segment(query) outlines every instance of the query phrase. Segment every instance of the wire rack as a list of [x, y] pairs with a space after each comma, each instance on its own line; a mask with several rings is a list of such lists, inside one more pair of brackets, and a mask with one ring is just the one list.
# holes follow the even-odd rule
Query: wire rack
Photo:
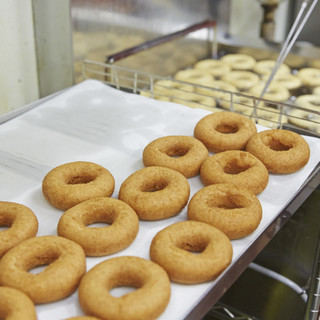
[[172, 76], [166, 77], [160, 76], [112, 64], [103, 63], [91, 60], [84, 60], [82, 66], [82, 75], [83, 79], [94, 79], [99, 80], [117, 89], [149, 97], [154, 99], [182, 104], [192, 108], [201, 108], [209, 110], [213, 112], [226, 110], [242, 114], [250, 118], [256, 123], [269, 128], [288, 129], [302, 134], [320, 137], [320, 112], [314, 108], [310, 109], [297, 106], [292, 103], [282, 103], [252, 96], [244, 93], [234, 92], [193, 83], [176, 80]]

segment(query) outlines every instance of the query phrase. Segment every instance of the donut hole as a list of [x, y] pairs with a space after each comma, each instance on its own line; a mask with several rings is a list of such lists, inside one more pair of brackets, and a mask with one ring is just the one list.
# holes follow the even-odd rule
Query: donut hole
[[269, 148], [275, 151], [287, 151], [292, 148], [292, 145], [286, 144], [279, 140], [280, 139], [275, 139], [273, 138], [269, 140], [268, 143]]
[[160, 191], [165, 189], [168, 185], [168, 183], [167, 182], [163, 180], [158, 180], [160, 181], [154, 181], [146, 184], [142, 187], [141, 191], [144, 192], [151, 192], [149, 193]]
[[121, 297], [125, 295], [129, 294], [133, 292], [139, 288], [127, 286], [120, 286], [122, 287], [117, 287], [113, 288], [109, 291], [110, 295], [112, 295], [114, 297]]
[[29, 263], [25, 265], [25, 270], [30, 273], [34, 274], [38, 274], [44, 271], [48, 266], [56, 261], [60, 256], [61, 255], [57, 252], [48, 250], [47, 254], [46, 252], [41, 253], [41, 252], [27, 261], [24, 262]]
[[175, 244], [179, 249], [186, 251], [193, 254], [201, 254], [206, 248], [209, 242], [208, 240], [200, 236], [196, 236], [196, 237], [185, 239], [181, 238], [179, 242], [178, 240]]
[[178, 145], [169, 149], [166, 153], [169, 157], [176, 158], [184, 156], [188, 153], [190, 149], [189, 148], [185, 146], [180, 146]]
[[88, 174], [83, 174], [81, 175], [74, 175], [69, 177], [67, 181], [68, 186], [69, 185], [86, 184], [91, 182], [95, 180], [96, 176]]
[[5, 231], [9, 229], [10, 229], [11, 226], [5, 225], [0, 225], [0, 233], [1, 231]]
[[239, 129], [238, 125], [234, 124], [221, 123], [215, 128], [219, 133], [228, 134], [232, 134], [236, 133]]
[[240, 209], [245, 208], [244, 199], [245, 198], [240, 195], [228, 195], [218, 196], [214, 195], [216, 196], [210, 198], [207, 203], [208, 207], [214, 208], [227, 209], [225, 210]]
[[113, 281], [110, 281], [110, 286], [109, 291], [110, 295], [114, 296], [115, 297], [120, 297], [133, 292], [142, 287], [144, 283], [143, 279], [138, 275], [133, 273], [128, 272], [128, 273], [119, 272], [119, 274], [114, 277]]
[[239, 162], [237, 159], [232, 159], [223, 167], [223, 171], [227, 174], [238, 174], [242, 172], [244, 172], [250, 168], [251, 166], [250, 164], [246, 163]]

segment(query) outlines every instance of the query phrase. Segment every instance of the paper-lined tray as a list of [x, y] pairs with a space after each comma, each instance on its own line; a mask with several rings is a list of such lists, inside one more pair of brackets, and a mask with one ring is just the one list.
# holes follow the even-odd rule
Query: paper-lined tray
[[[170, 135], [193, 135], [193, 130], [197, 122], [210, 112], [202, 109], [192, 109], [181, 105], [159, 101], [113, 89], [96, 80], [88, 80], [65, 91], [31, 110], [0, 125], [0, 200], [17, 202], [30, 207], [39, 219], [39, 235], [56, 235], [56, 227], [60, 217], [63, 212], [50, 206], [43, 197], [41, 189], [42, 179], [49, 170], [63, 163], [80, 160], [95, 162], [105, 167], [113, 174], [116, 183], [113, 197], [117, 198], [120, 185], [133, 172], [143, 168], [142, 151], [149, 142], [161, 136]], [[316, 167], [320, 158], [320, 139], [305, 137], [311, 149], [311, 155], [308, 164], [298, 172], [287, 175], [270, 175], [268, 187], [258, 196], [263, 208], [263, 218], [257, 230], [246, 238], [232, 241], [234, 253], [232, 265], [215, 281], [197, 285], [181, 285], [172, 283], [172, 293], [169, 305], [159, 319], [184, 319], [197, 304], [219, 283], [231, 276], [228, 272], [234, 263], [240, 261], [247, 248], [253, 245], [296, 193]], [[103, 260], [116, 256], [131, 255], [149, 259], [149, 247], [152, 239], [157, 232], [170, 224], [187, 219], [186, 207], [179, 215], [165, 220], [149, 222], [141, 221], [138, 235], [134, 242], [126, 249], [116, 254], [99, 258], [87, 258], [87, 270]], [[57, 302], [37, 306], [38, 320], [62, 319], [83, 314], [78, 302], [77, 291], [72, 296]], [[199, 176], [188, 179], [191, 187], [191, 196], [203, 186]], [[259, 131], [267, 128], [258, 126]]]

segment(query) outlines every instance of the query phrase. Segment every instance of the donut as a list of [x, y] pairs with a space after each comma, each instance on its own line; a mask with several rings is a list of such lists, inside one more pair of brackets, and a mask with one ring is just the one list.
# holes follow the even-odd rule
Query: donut
[[259, 76], [252, 72], [248, 71], [239, 71], [235, 70], [224, 74], [221, 79], [222, 80], [230, 83], [236, 87], [239, 91], [247, 91], [254, 85], [258, 84], [260, 80]]
[[312, 92], [315, 96], [316, 95], [320, 96], [320, 86], [316, 87], [315, 87]]
[[[135, 212], [130, 206], [120, 200], [107, 197], [100, 197], [85, 201], [67, 210], [61, 217], [58, 224], [57, 231], [58, 235], [69, 239], [81, 245], [87, 256], [103, 256], [118, 252], [129, 246], [135, 239], [139, 229], [139, 220]], [[91, 223], [108, 223], [110, 226], [100, 227], [88, 227]]]
[[194, 69], [186, 69], [184, 70], [179, 71], [174, 75], [174, 79], [181, 81], [190, 83], [194, 84], [198, 84], [202, 82], [203, 81], [211, 81], [213, 78], [211, 74], [202, 70]]
[[218, 79], [225, 74], [231, 71], [231, 68], [229, 64], [223, 61], [215, 59], [205, 59], [198, 62], [194, 65], [194, 69], [197, 69], [206, 72], [210, 73], [215, 79]]
[[167, 272], [171, 281], [184, 284], [193, 284], [205, 282], [213, 280], [231, 263], [233, 251], [230, 239], [220, 230], [208, 224], [202, 222], [189, 220], [172, 224], [158, 232], [152, 240], [150, 248], [150, 259], [164, 268]]
[[0, 258], [10, 249], [26, 239], [36, 236], [38, 229], [38, 222], [37, 218], [31, 209], [21, 204], [10, 202], [0, 201], [0, 226], [6, 226], [9, 228], [0, 231]]
[[280, 109], [274, 107], [270, 107], [262, 105], [256, 108], [255, 113], [252, 114], [252, 119], [256, 121], [256, 123], [270, 128], [277, 128], [279, 125], [279, 123], [283, 123], [282, 124], [287, 122], [287, 115]]
[[272, 129], [264, 131], [258, 133], [249, 139], [246, 150], [259, 159], [265, 165], [269, 172], [277, 174], [288, 174], [297, 171], [307, 164], [310, 154], [310, 149], [308, 144], [302, 136], [292, 131], [281, 129]]
[[96, 197], [107, 197], [111, 196], [114, 190], [115, 184], [114, 178], [108, 170], [97, 164], [91, 162], [77, 161], [63, 164], [51, 170], [44, 178], [42, 184], [42, 192], [47, 201], [53, 206], [62, 210], [66, 210], [83, 201]]
[[158, 166], [170, 168], [179, 172], [188, 178], [199, 174], [201, 164], [209, 155], [208, 151], [202, 142], [195, 138], [190, 136], [166, 136], [155, 139], [146, 146], [143, 151], [143, 162], [146, 167], [153, 166]]
[[261, 161], [253, 155], [248, 152], [240, 150], [229, 150], [210, 156], [202, 165], [200, 171], [200, 176], [202, 181], [206, 186], [214, 184], [225, 183], [229, 183], [234, 184], [240, 188], [245, 188], [255, 194], [261, 193], [266, 187], [268, 183], [269, 177], [268, 171]]
[[229, 101], [225, 101], [221, 102], [220, 106], [224, 109], [229, 110], [227, 111], [232, 111], [243, 114], [244, 115], [251, 115], [253, 112], [255, 107], [257, 108], [261, 108], [264, 106], [264, 102], [260, 101], [256, 107], [255, 105], [258, 101], [251, 98], [247, 96], [237, 95], [233, 95], [233, 99]]
[[258, 226], [262, 217], [262, 207], [257, 197], [257, 196], [245, 189], [232, 184], [213, 184], [205, 187], [199, 190], [190, 200], [187, 213], [189, 220], [192, 220], [207, 223], [217, 228], [227, 235], [231, 239], [235, 239], [242, 238], [252, 233]]
[[171, 217], [179, 213], [186, 205], [189, 199], [190, 193], [190, 186], [186, 177], [177, 171], [169, 168], [155, 166], [140, 169], [132, 174], [121, 184], [118, 198], [131, 206], [135, 211], [141, 220], [159, 220]]
[[314, 68], [304, 68], [300, 69], [297, 75], [301, 80], [304, 85], [308, 87], [313, 87], [320, 86], [320, 69]]
[[[34, 303], [38, 304], [56, 301], [65, 298], [75, 291], [81, 278], [86, 270], [86, 262], [84, 252], [80, 245], [63, 237], [53, 236], [41, 236], [27, 239], [11, 249], [7, 251], [0, 261], [0, 285], [16, 288], [29, 296]], [[40, 273], [33, 273], [28, 271], [43, 265], [47, 265], [45, 269]]]
[[[142, 258], [130, 256], [123, 256], [106, 260], [96, 265], [85, 274], [80, 283], [78, 292], [80, 305], [85, 313], [103, 319], [131, 320], [152, 319], [156, 319], [165, 309], [169, 303], [171, 292], [170, 281], [167, 274], [160, 266], [153, 262]], [[133, 287], [135, 290], [120, 297], [115, 297], [109, 292], [113, 289], [122, 286]]]
[[226, 111], [209, 114], [198, 121], [194, 129], [194, 136], [206, 146], [208, 150], [215, 153], [225, 151], [225, 150], [244, 149], [249, 138], [257, 132], [255, 124], [249, 119], [242, 115]]
[[187, 84], [172, 80], [158, 80], [154, 85], [153, 92], [153, 96], [154, 98], [163, 100], [168, 99], [169, 102], [172, 98], [177, 98], [181, 97], [184, 98], [189, 99], [193, 98], [194, 94], [191, 94], [194, 90], [193, 86]]
[[222, 56], [220, 60], [229, 64], [233, 70], [251, 70], [255, 67], [256, 63], [256, 60], [251, 56], [246, 54], [236, 53], [232, 53]]
[[320, 110], [320, 96], [316, 95], [308, 94], [304, 95], [302, 95], [296, 98], [295, 103], [298, 106], [308, 109], [317, 111]]
[[[276, 63], [276, 60], [266, 59], [267, 60], [262, 60], [257, 62], [254, 67], [253, 70], [253, 71], [262, 76], [263, 75], [270, 75]], [[275, 75], [284, 73], [288, 74], [291, 73], [291, 70], [289, 66], [283, 63], [282, 63], [277, 70], [276, 74]]]
[[320, 115], [312, 112], [307, 112], [303, 110], [295, 109], [294, 109], [290, 111], [288, 118], [288, 122], [296, 126], [315, 132], [320, 133]]
[[[293, 94], [297, 93], [298, 89], [302, 86], [302, 82], [300, 78], [298, 76], [288, 73], [278, 73], [273, 77], [272, 84], [280, 85], [285, 87], [286, 88]], [[268, 75], [264, 75], [262, 78], [263, 82], [267, 82], [269, 77]]]
[[[290, 97], [290, 93], [289, 90], [282, 85], [278, 83], [273, 83], [271, 82], [268, 87], [262, 98], [265, 99], [277, 102], [283, 102], [287, 101]], [[248, 91], [254, 96], [260, 98], [261, 95], [264, 89], [265, 85], [264, 83], [260, 83], [250, 87], [252, 88]]]
[[202, 80], [200, 81], [199, 81], [198, 85], [200, 85], [195, 88], [196, 93], [208, 97], [212, 97], [220, 100], [219, 102], [223, 101], [225, 100], [230, 101], [230, 96], [231, 96], [230, 92], [237, 92], [237, 88], [233, 85], [232, 84], [225, 81], [219, 80], [212, 80], [210, 81]]
[[0, 289], [0, 319], [17, 320], [25, 319], [32, 320], [37, 320], [36, 310], [34, 305], [31, 299], [24, 293], [20, 291], [13, 288], [1, 286]]

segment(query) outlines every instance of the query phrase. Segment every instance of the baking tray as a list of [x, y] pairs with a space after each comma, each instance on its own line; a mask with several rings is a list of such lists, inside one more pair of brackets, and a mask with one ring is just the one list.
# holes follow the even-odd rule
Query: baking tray
[[[1, 200], [18, 202], [31, 208], [37, 216], [39, 221], [38, 235], [56, 235], [56, 227], [60, 217], [63, 212], [50, 206], [42, 195], [41, 186], [42, 180], [47, 172], [58, 165], [68, 162], [81, 160], [95, 162], [105, 167], [113, 174], [116, 183], [113, 197], [117, 198], [120, 185], [133, 172], [143, 168], [142, 151], [149, 142], [161, 136], [170, 135], [193, 135], [193, 130], [196, 124], [201, 118], [210, 113], [209, 110], [189, 108], [183, 105], [160, 101], [114, 89], [96, 80], [87, 80], [64, 91], [34, 106], [23, 109], [11, 119], [6, 118], [0, 127], [0, 152]], [[319, 170], [320, 142], [318, 138], [305, 136], [311, 149], [310, 159], [307, 165], [296, 173], [285, 175], [271, 175], [267, 188], [258, 196], [263, 208], [263, 218], [257, 230], [245, 238], [232, 241], [234, 253], [232, 263], [216, 280], [206, 283], [194, 285], [184, 285], [172, 283], [172, 293], [169, 305], [159, 319], [201, 319], [218, 300], [285, 222], [293, 213], [298, 200], [300, 204], [319, 183]], [[159, 221], [141, 221], [138, 235], [134, 242], [125, 250], [109, 256], [97, 258], [87, 257], [87, 270], [103, 260], [116, 256], [133, 255], [149, 259], [149, 247], [153, 237], [160, 230], [173, 223], [187, 219], [186, 207], [178, 216]], [[62, 319], [83, 314], [78, 302], [77, 291], [69, 297], [60, 301], [37, 306], [38, 320]], [[188, 179], [191, 189], [191, 196], [203, 186], [199, 176]], [[268, 128], [257, 125], [258, 131]]]

